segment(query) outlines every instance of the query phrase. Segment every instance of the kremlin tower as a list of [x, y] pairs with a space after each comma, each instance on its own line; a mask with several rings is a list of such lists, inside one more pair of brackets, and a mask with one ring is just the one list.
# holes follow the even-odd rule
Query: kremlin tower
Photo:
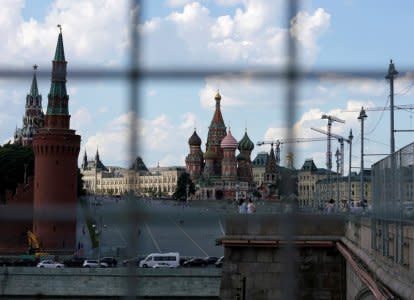
[[[199, 199], [238, 199], [247, 197], [250, 192], [254, 189], [251, 156], [254, 145], [248, 136], [246, 131], [242, 139], [238, 143], [232, 134], [230, 128], [227, 133], [220, 107], [221, 95], [217, 92], [215, 97], [216, 107], [209, 129], [206, 146], [206, 151], [203, 155], [201, 148], [202, 141], [195, 131], [188, 141], [190, 152], [186, 158], [186, 167], [191, 179], [197, 184], [198, 189], [195, 197]], [[240, 154], [236, 156], [236, 149], [240, 150]]]
[[16, 131], [14, 137], [14, 144], [20, 144], [24, 146], [32, 144], [33, 137], [44, 124], [44, 114], [42, 110], [42, 97], [39, 93], [38, 88], [36, 75], [37, 65], [32, 66], [34, 70], [33, 77], [30, 92], [26, 97], [25, 112], [23, 119], [23, 126], [20, 130], [16, 128]]
[[62, 33], [60, 28], [55, 54], [52, 64], [52, 76], [44, 127], [33, 137], [33, 146], [35, 157], [34, 210], [33, 231], [40, 241], [42, 250], [64, 250], [71, 251], [75, 249], [76, 239], [76, 217], [77, 195], [77, 164], [80, 145], [80, 136], [75, 134], [75, 130], [70, 129], [70, 117], [68, 107], [69, 98], [66, 88], [66, 63], [64, 52]]

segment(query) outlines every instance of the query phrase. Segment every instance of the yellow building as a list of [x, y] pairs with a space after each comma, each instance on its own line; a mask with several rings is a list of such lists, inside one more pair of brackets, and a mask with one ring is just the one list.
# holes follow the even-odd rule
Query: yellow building
[[181, 174], [185, 172], [185, 167], [173, 166], [175, 167], [159, 167], [147, 169], [141, 158], [138, 157], [131, 168], [127, 169], [118, 167], [106, 167], [100, 160], [98, 150], [94, 160], [88, 161], [85, 153], [81, 169], [84, 183], [84, 187], [87, 192], [92, 194], [115, 195], [121, 195], [131, 191], [136, 195], [153, 196], [172, 196], [176, 189], [178, 179]]

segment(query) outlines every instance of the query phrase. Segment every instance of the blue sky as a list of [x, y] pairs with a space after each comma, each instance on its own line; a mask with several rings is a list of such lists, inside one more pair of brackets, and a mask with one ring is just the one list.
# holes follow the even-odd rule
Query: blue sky
[[[390, 58], [394, 59], [397, 69], [401, 71], [396, 82], [395, 104], [412, 104], [414, 74], [405, 72], [413, 67], [411, 30], [414, 26], [412, 15], [414, 4], [409, 1], [363, 1], [349, 0], [327, 1], [304, 0], [296, 17], [290, 24], [285, 23], [284, 2], [280, 0], [155, 0], [144, 2], [143, 20], [139, 27], [143, 45], [141, 63], [147, 67], [227, 67], [282, 68], [287, 60], [284, 43], [287, 35], [294, 36], [300, 50], [301, 66], [306, 69], [372, 69], [386, 72]], [[283, 82], [213, 77], [188, 80], [145, 80], [140, 83], [139, 89], [142, 101], [139, 119], [140, 153], [148, 166], [184, 165], [184, 159], [188, 151], [187, 141], [195, 126], [204, 144], [214, 107], [214, 94], [218, 88], [222, 95], [222, 111], [226, 125], [231, 127], [233, 135], [240, 140], [246, 127], [252, 141], [285, 137], [285, 92]], [[0, 34], [6, 42], [0, 45], [0, 66], [30, 69], [33, 64], [38, 64], [40, 70], [49, 72], [58, 34], [56, 24], [62, 24], [65, 50], [68, 68], [95, 66], [109, 68], [126, 66], [128, 59], [128, 2], [119, 0], [0, 0]], [[82, 156], [85, 148], [91, 157], [98, 147], [105, 164], [126, 166], [126, 131], [129, 115], [127, 109], [128, 85], [122, 81], [78, 80], [69, 77], [67, 84], [70, 97], [71, 126], [82, 135]], [[319, 119], [324, 112], [346, 120], [346, 124], [334, 124], [332, 132], [347, 136], [350, 129], [354, 131], [353, 166], [358, 168], [360, 150], [358, 112], [347, 113], [342, 110], [358, 110], [361, 106], [374, 107], [386, 105], [388, 94], [388, 82], [383, 78], [335, 80], [332, 76], [302, 82], [298, 89], [299, 98], [296, 109], [295, 130], [297, 137], [322, 137], [309, 127], [326, 128], [326, 121]], [[0, 80], [0, 143], [10, 140], [16, 126], [21, 126], [26, 92], [30, 89], [31, 77], [15, 80]], [[389, 149], [389, 111], [384, 112], [367, 112], [365, 153], [387, 153]], [[298, 144], [295, 150], [295, 167], [301, 167], [305, 158], [313, 157], [318, 167], [325, 167], [326, 142]], [[405, 111], [396, 111], [396, 129], [412, 129], [412, 113]], [[45, 110], [50, 83], [48, 78], [40, 78], [39, 85]], [[411, 133], [396, 133], [396, 149], [413, 141]], [[365, 166], [369, 166], [382, 157], [367, 157]], [[255, 147], [254, 155], [268, 147]], [[282, 166], [286, 156], [282, 147]], [[338, 145], [333, 141], [333, 153]]]

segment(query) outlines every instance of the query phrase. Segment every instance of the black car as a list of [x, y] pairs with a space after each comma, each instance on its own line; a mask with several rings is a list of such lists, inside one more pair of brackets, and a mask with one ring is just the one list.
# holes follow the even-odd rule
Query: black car
[[21, 258], [22, 259], [18, 259], [13, 262], [13, 266], [21, 266], [30, 267], [34, 267], [38, 264], [37, 263], [36, 261], [31, 259]]
[[223, 256], [219, 258], [215, 264], [216, 267], [221, 268], [223, 264], [224, 258], [224, 256]]
[[8, 258], [0, 258], [0, 266], [11, 266], [13, 265], [12, 261]]
[[218, 257], [210, 256], [208, 256], [204, 258], [204, 262], [205, 261], [207, 265], [211, 265], [216, 263], [218, 259]]
[[183, 267], [203, 267], [207, 265], [206, 260], [205, 262], [204, 258], [193, 258], [189, 260], [184, 262], [183, 265]]
[[180, 266], [183, 266], [185, 262], [190, 260], [194, 257], [188, 256], [180, 256], [179, 261]]
[[139, 256], [138, 256], [134, 258], [128, 259], [122, 261], [122, 266], [129, 266], [131, 265], [139, 267], [139, 262], [147, 257], [143, 255]]
[[107, 267], [116, 267], [117, 265], [117, 260], [115, 258], [111, 257], [105, 257], [100, 260], [101, 263], [105, 263], [109, 266]]
[[86, 258], [74, 256], [67, 260], [66, 260], [63, 262], [66, 267], [82, 267], [83, 263], [84, 262]]

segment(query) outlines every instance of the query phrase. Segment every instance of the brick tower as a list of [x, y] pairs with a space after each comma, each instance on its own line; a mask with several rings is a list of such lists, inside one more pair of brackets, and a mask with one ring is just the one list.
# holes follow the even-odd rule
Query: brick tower
[[35, 156], [34, 210], [33, 231], [40, 241], [42, 249], [46, 251], [60, 250], [69, 251], [74, 250], [76, 245], [76, 215], [77, 193], [77, 164], [80, 145], [80, 136], [75, 134], [75, 130], [70, 130], [70, 116], [68, 110], [68, 103], [69, 97], [66, 90], [66, 65], [61, 27], [60, 28], [55, 55], [52, 64], [52, 70], [51, 87], [48, 96], [48, 103], [44, 127], [33, 137], [33, 148]]

